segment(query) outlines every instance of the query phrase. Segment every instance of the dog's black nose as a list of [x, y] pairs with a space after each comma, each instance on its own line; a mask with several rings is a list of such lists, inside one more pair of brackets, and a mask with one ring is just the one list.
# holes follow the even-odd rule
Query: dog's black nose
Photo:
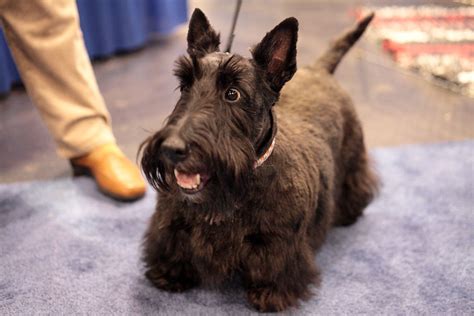
[[171, 135], [162, 142], [160, 149], [162, 154], [172, 162], [175, 163], [182, 161], [186, 158], [188, 152], [186, 144], [183, 139], [176, 135]]

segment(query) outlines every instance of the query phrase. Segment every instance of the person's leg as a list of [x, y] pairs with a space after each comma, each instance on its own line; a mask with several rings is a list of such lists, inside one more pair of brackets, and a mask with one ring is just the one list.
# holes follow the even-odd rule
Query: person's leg
[[[82, 169], [93, 174], [102, 190], [117, 197], [128, 199], [144, 195], [145, 186], [135, 165], [129, 162], [115, 145], [115, 141], [110, 124], [110, 117], [100, 93], [85, 47], [80, 27], [76, 3], [72, 0], [0, 0], [0, 16], [9, 45], [27, 91], [40, 113], [57, 144], [58, 152], [61, 156], [71, 159], [77, 170]], [[113, 161], [109, 161], [114, 155], [121, 157]]]
[[26, 88], [57, 144], [59, 154], [67, 159], [83, 155], [103, 144], [115, 142], [110, 125], [110, 117], [98, 88], [96, 81], [82, 38], [75, 1], [69, 0], [8, 0], [2, 9], [3, 22], [5, 34]]

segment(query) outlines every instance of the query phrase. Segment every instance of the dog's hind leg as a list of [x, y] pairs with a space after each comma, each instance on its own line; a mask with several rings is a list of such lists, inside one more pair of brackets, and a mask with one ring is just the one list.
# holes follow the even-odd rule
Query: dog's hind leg
[[361, 126], [357, 120], [353, 120], [345, 127], [345, 137], [342, 149], [342, 159], [339, 172], [341, 177], [340, 183], [339, 194], [336, 201], [337, 205], [336, 213], [334, 219], [334, 225], [352, 225], [362, 213], [366, 206], [370, 203], [377, 193], [379, 184], [378, 178], [372, 169], [364, 142]]

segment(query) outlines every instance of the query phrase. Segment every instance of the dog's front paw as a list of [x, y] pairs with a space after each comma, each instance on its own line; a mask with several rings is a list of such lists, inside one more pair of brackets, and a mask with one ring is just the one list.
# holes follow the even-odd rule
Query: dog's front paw
[[281, 292], [276, 289], [272, 287], [264, 287], [262, 288], [258, 288], [248, 289], [247, 294], [248, 300], [252, 306], [260, 312], [280, 312], [286, 310], [288, 307], [296, 305], [298, 301], [298, 298], [290, 293]]
[[177, 264], [172, 266], [162, 266], [154, 268], [149, 269], [145, 274], [148, 279], [157, 287], [163, 290], [171, 292], [182, 292], [199, 285], [199, 278], [196, 271], [189, 265], [185, 264]]

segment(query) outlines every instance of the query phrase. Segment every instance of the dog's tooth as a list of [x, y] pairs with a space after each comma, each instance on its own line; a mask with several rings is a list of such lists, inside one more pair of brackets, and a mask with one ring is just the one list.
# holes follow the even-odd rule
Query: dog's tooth
[[176, 178], [177, 182], [177, 184], [181, 187], [185, 189], [197, 189], [201, 183], [201, 178], [200, 174], [190, 174], [182, 173], [175, 169], [174, 170], [174, 174]]

